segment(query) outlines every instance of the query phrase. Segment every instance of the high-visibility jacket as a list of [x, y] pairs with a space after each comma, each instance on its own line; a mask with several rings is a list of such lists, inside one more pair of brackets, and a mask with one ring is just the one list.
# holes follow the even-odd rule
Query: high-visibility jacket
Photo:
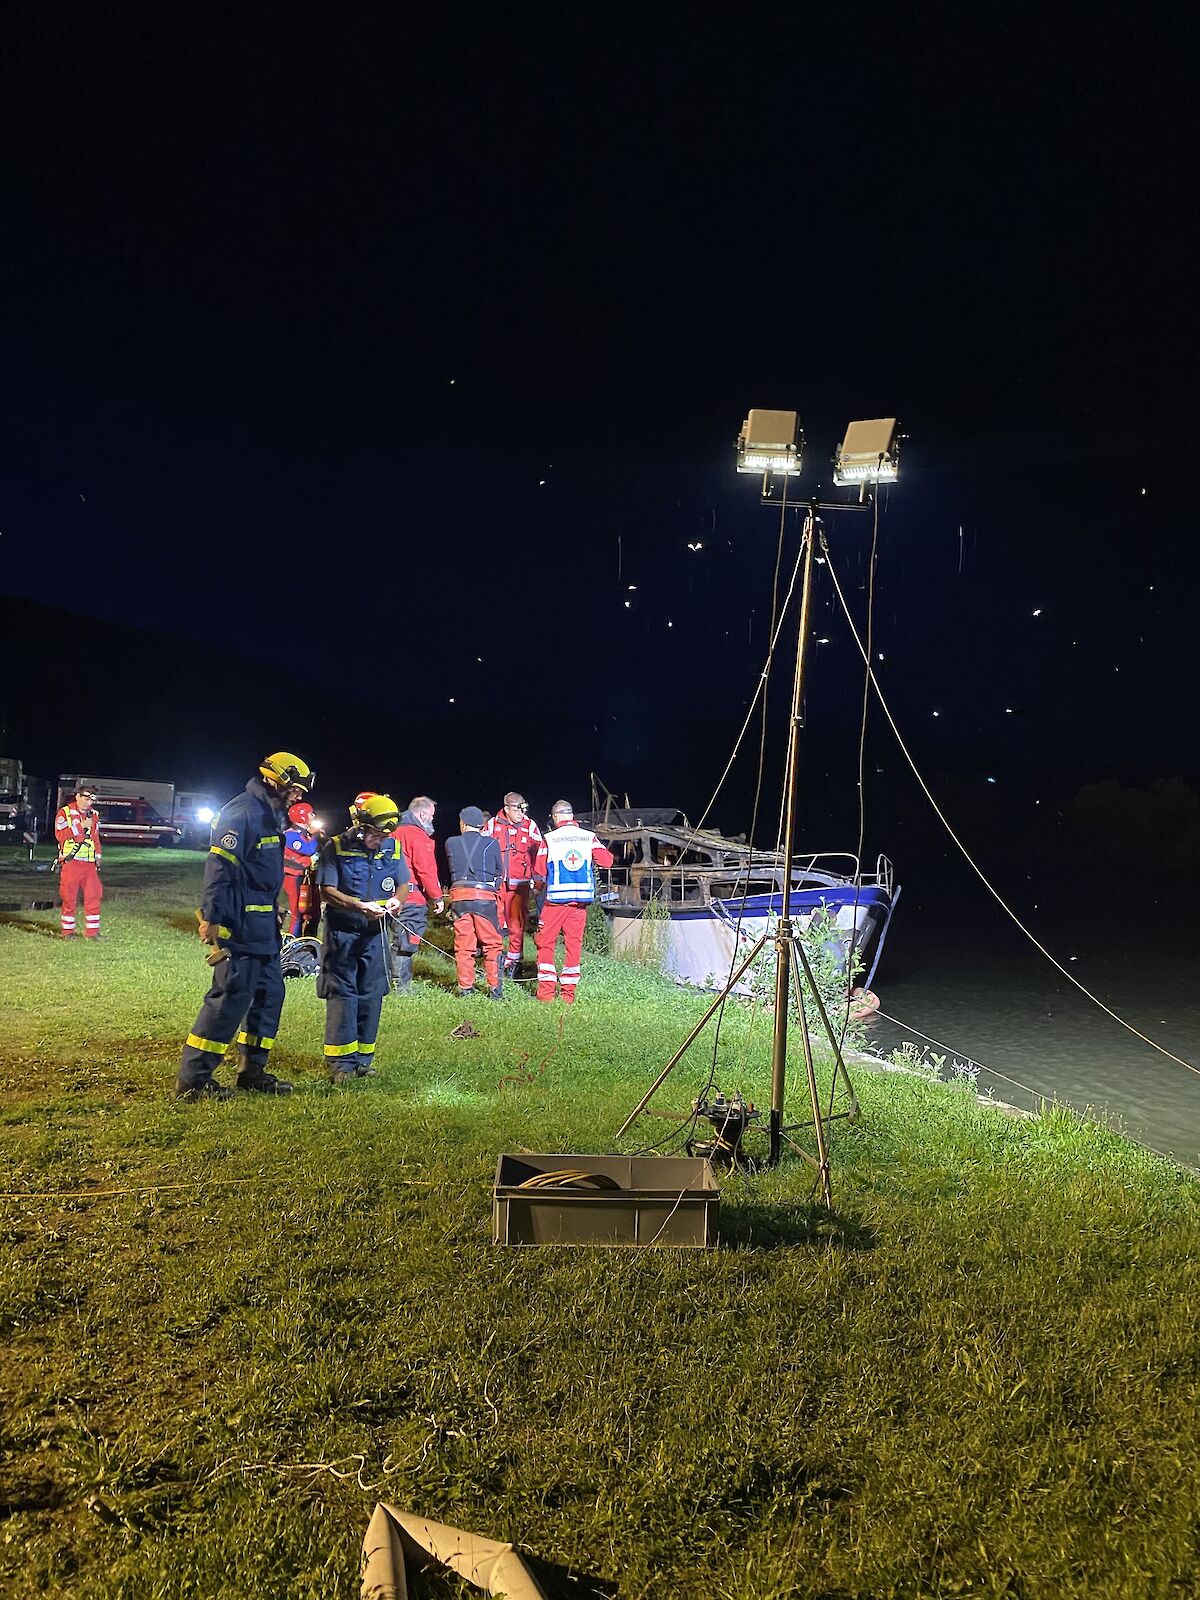
[[534, 865], [543, 837], [536, 823], [526, 815], [519, 823], [513, 824], [501, 810], [484, 825], [483, 833], [495, 838], [501, 854], [503, 883], [507, 887], [516, 887], [528, 883], [534, 875]]
[[68, 803], [57, 812], [55, 819], [55, 836], [62, 861], [99, 862], [102, 854], [97, 813], [94, 809], [85, 815], [78, 807]]
[[201, 897], [200, 917], [216, 926], [221, 941], [252, 955], [278, 952], [280, 941], [276, 910], [283, 879], [283, 852], [280, 822], [282, 804], [256, 776], [248, 782], [243, 793], [229, 801], [214, 820]]
[[290, 828], [283, 834], [284, 848], [284, 873], [301, 874], [314, 867], [320, 847], [320, 840], [300, 828]]
[[391, 837], [401, 844], [410, 875], [410, 891], [407, 904], [413, 906], [445, 899], [440, 881], [433, 838], [411, 812], [406, 810]]
[[[331, 886], [356, 899], [382, 904], [411, 882], [401, 843], [387, 835], [374, 853], [368, 852], [356, 827], [330, 839], [322, 849], [318, 858], [317, 881], [322, 887]], [[379, 924], [361, 912], [337, 905], [325, 899], [326, 926], [340, 932], [359, 932]]]
[[611, 868], [614, 862], [613, 854], [602, 844], [594, 833], [571, 820], [559, 824], [543, 840], [535, 860], [534, 877], [547, 882], [546, 903], [589, 903], [595, 899], [595, 866]]

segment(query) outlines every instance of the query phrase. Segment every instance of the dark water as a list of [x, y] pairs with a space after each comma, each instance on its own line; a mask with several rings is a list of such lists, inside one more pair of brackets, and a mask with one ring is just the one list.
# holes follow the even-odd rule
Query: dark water
[[[1085, 1111], [1106, 1113], [1126, 1134], [1183, 1163], [1200, 1169], [1200, 1076], [1156, 1053], [1081, 995], [1027, 942], [979, 883], [951, 866], [908, 874], [874, 986], [884, 1011], [908, 1026], [878, 1020], [871, 1035], [874, 1046], [888, 1051], [919, 1029], [1026, 1087], [1022, 1090], [985, 1069], [979, 1086], [1014, 1104], [1030, 1107], [1040, 1095]], [[1000, 887], [1031, 930], [1076, 978], [1127, 1021], [1175, 1054], [1200, 1067], [1200, 994], [1195, 983], [1194, 920], [1200, 883], [1158, 875], [1149, 883], [1130, 871], [1108, 879], [1036, 872]]]

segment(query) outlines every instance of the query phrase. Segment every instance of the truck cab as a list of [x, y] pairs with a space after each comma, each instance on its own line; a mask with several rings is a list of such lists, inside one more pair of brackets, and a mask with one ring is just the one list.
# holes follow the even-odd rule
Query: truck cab
[[22, 830], [26, 823], [28, 801], [25, 780], [21, 761], [10, 757], [0, 757], [0, 844], [9, 844], [20, 841]]
[[207, 850], [210, 841], [212, 824], [222, 805], [222, 801], [210, 793], [199, 791], [177, 791], [175, 799], [174, 821], [182, 830], [184, 844], [190, 848]]

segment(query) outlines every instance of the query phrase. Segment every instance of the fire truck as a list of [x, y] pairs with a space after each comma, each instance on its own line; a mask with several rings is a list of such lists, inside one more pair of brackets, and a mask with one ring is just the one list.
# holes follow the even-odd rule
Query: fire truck
[[58, 806], [63, 806], [84, 785], [93, 790], [104, 844], [175, 847], [183, 841], [183, 831], [172, 821], [175, 798], [174, 784], [168, 782], [94, 776], [85, 773], [60, 775], [58, 782]]

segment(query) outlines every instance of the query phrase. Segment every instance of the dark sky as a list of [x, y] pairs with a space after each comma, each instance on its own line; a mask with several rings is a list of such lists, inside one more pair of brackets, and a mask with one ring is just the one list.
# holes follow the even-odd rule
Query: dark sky
[[[1047, 775], [1197, 773], [1191, 634], [1196, 578], [1197, 21], [1193, 7], [902, 8], [404, 7], [359, 4], [68, 6], [45, 1], [6, 9], [0, 123], [6, 157], [0, 204], [0, 590], [107, 619], [186, 635], [199, 655], [251, 656], [322, 696], [312, 758], [349, 785], [385, 759], [398, 791], [434, 786], [457, 804], [456, 781], [578, 790], [591, 768], [648, 803], [678, 800], [695, 815], [717, 778], [763, 661], [777, 523], [732, 469], [732, 442], [750, 405], [799, 409], [816, 486], [847, 419], [896, 413], [910, 437], [881, 521], [876, 618], [884, 690], [929, 772], [1031, 796]], [[852, 805], [862, 670], [822, 590], [808, 714], [809, 818], [831, 831]], [[205, 731], [203, 762], [224, 772], [279, 725], [270, 703], [234, 707], [180, 678], [181, 709]], [[140, 694], [113, 672], [97, 692], [97, 749], [111, 724], [113, 761], [137, 758]], [[882, 728], [872, 725], [873, 825], [884, 845], [901, 771]], [[860, 607], [871, 519], [842, 517], [829, 535]], [[330, 728], [328, 706], [349, 697], [365, 733], [361, 767]], [[754, 772], [741, 765], [720, 822], [742, 828]]]

